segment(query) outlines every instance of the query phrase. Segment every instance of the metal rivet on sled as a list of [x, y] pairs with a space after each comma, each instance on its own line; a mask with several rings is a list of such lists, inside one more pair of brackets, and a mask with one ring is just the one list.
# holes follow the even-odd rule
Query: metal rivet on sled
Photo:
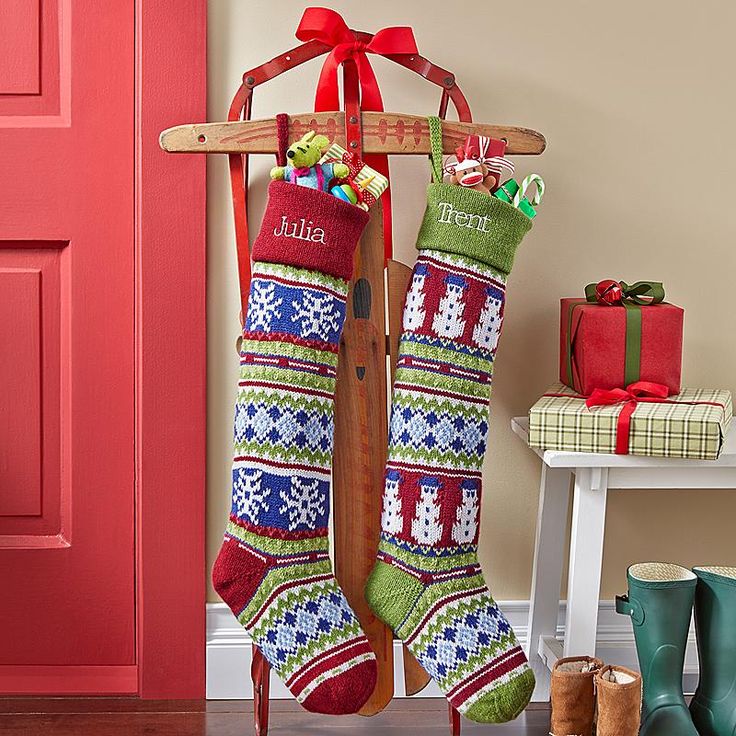
[[255, 78], [252, 76], [248, 76], [245, 81], [247, 85], [253, 85], [255, 82]]
[[450, 87], [454, 85], [454, 78], [450, 76], [448, 76], [444, 78], [443, 82], [445, 86]]
[[359, 146], [358, 145], [357, 141], [351, 141], [350, 144], [350, 148], [355, 149]]
[[357, 116], [352, 115], [349, 119], [350, 124], [357, 124], [358, 120]]

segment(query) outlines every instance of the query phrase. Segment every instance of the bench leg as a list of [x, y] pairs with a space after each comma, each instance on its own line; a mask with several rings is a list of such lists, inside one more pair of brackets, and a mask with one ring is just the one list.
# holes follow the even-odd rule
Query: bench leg
[[536, 702], [546, 702], [549, 698], [550, 672], [547, 664], [539, 654], [539, 637], [554, 637], [557, 630], [561, 581], [564, 562], [566, 527], [567, 523], [571, 472], [564, 468], [551, 468], [543, 463], [541, 478], [529, 614], [527, 652], [537, 682], [532, 700]]
[[595, 655], [595, 650], [606, 510], [608, 472], [607, 468], [577, 468], [575, 474], [568, 582], [568, 591], [563, 656]]

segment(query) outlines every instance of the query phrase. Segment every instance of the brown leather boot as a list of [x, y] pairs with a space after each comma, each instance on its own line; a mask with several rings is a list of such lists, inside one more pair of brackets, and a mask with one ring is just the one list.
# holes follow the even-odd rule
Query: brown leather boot
[[591, 736], [595, 712], [594, 676], [603, 666], [603, 662], [593, 657], [571, 657], [559, 659], [554, 665], [551, 676], [551, 704], [552, 708], [550, 734], [554, 736]]
[[596, 674], [595, 682], [597, 693], [598, 714], [597, 723], [597, 736], [637, 736], [639, 732], [642, 695], [642, 682], [640, 674], [626, 668], [617, 666], [606, 666]]

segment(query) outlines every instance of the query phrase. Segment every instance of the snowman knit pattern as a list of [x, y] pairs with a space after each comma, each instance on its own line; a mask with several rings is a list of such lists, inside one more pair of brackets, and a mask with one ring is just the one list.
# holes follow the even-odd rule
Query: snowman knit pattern
[[482, 467], [486, 446], [492, 367], [503, 319], [506, 279], [504, 272], [464, 255], [423, 248], [418, 259], [407, 294], [392, 404], [380, 543], [377, 560], [365, 590], [371, 609], [393, 629], [447, 696], [451, 704], [470, 719], [483, 722], [502, 722], [515, 718], [528, 703], [535, 679], [511, 627], [491, 596], [478, 563], [477, 553]]

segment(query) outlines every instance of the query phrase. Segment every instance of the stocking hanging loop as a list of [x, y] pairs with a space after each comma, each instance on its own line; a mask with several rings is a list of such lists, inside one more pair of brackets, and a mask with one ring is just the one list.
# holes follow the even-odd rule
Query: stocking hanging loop
[[282, 167], [287, 165], [287, 158], [286, 154], [289, 144], [289, 116], [283, 112], [276, 115], [277, 128], [278, 150], [276, 155], [277, 157], [277, 165]]
[[430, 157], [430, 161], [432, 169], [432, 175], [433, 183], [442, 183], [443, 157], [442, 130], [442, 122], [438, 116], [428, 116], [428, 123], [431, 150]]

